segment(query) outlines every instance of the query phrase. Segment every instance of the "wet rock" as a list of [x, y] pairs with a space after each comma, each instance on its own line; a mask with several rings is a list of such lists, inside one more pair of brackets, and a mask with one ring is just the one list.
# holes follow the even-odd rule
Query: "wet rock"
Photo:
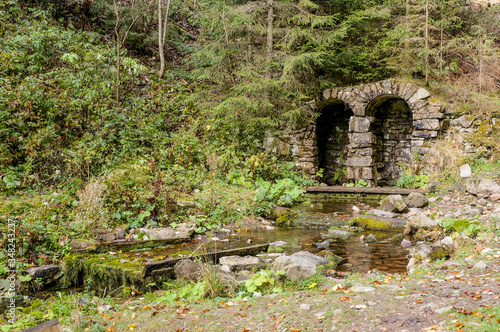
[[321, 257], [305, 251], [301, 251], [293, 254], [289, 256], [281, 256], [275, 259], [273, 266], [273, 271], [276, 272], [281, 270], [285, 271], [285, 275], [287, 279], [294, 280], [302, 280], [311, 277], [315, 275], [317, 266], [327, 264], [328, 262], [327, 260]]
[[368, 243], [373, 243], [377, 242], [377, 241], [374, 235], [373, 234], [369, 234], [365, 239], [365, 242]]
[[26, 269], [26, 272], [31, 276], [32, 280], [40, 279], [44, 285], [47, 285], [52, 283], [58, 278], [60, 270], [60, 267], [57, 265], [41, 265], [43, 266], [33, 267]]
[[243, 256], [245, 257], [237, 256], [226, 256], [220, 258], [219, 262], [222, 266], [226, 266], [230, 271], [234, 272], [238, 272], [244, 270], [248, 270], [252, 268], [258, 267], [259, 263], [259, 258], [252, 256]]
[[270, 247], [276, 248], [285, 246], [286, 244], [287, 246], [287, 242], [283, 241], [276, 241], [271, 243], [270, 242]]
[[408, 208], [421, 208], [425, 206], [429, 203], [429, 201], [423, 194], [414, 192], [412, 193], [406, 197], [405, 202]]
[[363, 235], [361, 235], [359, 239], [360, 243], [364, 243], [365, 239], [365, 236]]
[[395, 213], [377, 209], [373, 209], [366, 212], [366, 215], [370, 215], [378, 217], [391, 218], [395, 218], [397, 215]]
[[183, 279], [181, 278], [188, 279], [194, 281], [198, 281], [201, 277], [202, 268], [201, 264], [192, 261], [192, 260], [187, 259], [177, 262], [174, 267], [174, 271], [176, 278]]
[[438, 223], [437, 221], [433, 219], [428, 217], [424, 212], [419, 209], [415, 208], [411, 208], [409, 213], [407, 214], [408, 222], [413, 226], [422, 228], [426, 228], [435, 227]]
[[472, 172], [469, 164], [465, 164], [460, 167], [460, 177], [464, 178], [465, 177], [467, 178], [472, 176]]
[[395, 243], [399, 243], [404, 239], [404, 235], [402, 234], [396, 234], [391, 237], [390, 242]]
[[313, 245], [317, 247], [319, 249], [328, 249], [330, 245], [331, 244], [327, 241], [323, 241], [325, 242], [317, 243], [313, 243]]
[[390, 195], [380, 201], [380, 205], [384, 211], [393, 212], [403, 212], [407, 210], [407, 207], [401, 195]]
[[402, 248], [403, 247], [407, 247], [411, 246], [411, 242], [409, 240], [403, 239], [401, 243]]
[[318, 252], [317, 255], [326, 259], [330, 262], [335, 264], [339, 264], [341, 262], [345, 260], [345, 259], [335, 254], [330, 250], [325, 250]]
[[334, 229], [330, 229], [328, 232], [329, 236], [333, 238], [338, 238], [345, 239], [349, 238], [352, 234], [350, 232], [342, 230]]
[[352, 206], [353, 215], [354, 214], [358, 214], [362, 211], [356, 206]]

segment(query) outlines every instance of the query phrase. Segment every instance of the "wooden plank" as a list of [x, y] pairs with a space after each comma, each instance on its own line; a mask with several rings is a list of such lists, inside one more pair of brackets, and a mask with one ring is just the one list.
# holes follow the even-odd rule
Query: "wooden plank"
[[36, 326], [28, 329], [23, 330], [23, 332], [62, 332], [61, 326], [60, 325], [58, 319], [57, 320], [56, 318], [49, 321]]
[[390, 195], [393, 194], [408, 195], [414, 192], [419, 193], [425, 194], [427, 192], [425, 190], [417, 189], [398, 188], [388, 187], [357, 187], [335, 186], [316, 186], [314, 187], [307, 187], [305, 191], [310, 192], [333, 193], [348, 193], [365, 195], [374, 194]]
[[183, 243], [191, 241], [191, 237], [180, 237], [182, 238], [162, 239], [149, 240], [129, 241], [120, 241], [106, 242], [98, 243], [90, 248], [72, 250], [71, 253], [103, 253], [111, 251], [126, 251], [135, 249], [150, 248], [165, 246], [176, 244]]
[[174, 266], [178, 262], [187, 259], [194, 259], [199, 258], [206, 262], [212, 262], [217, 264], [220, 257], [231, 256], [238, 256], [255, 255], [263, 251], [267, 251], [269, 247], [269, 244], [263, 244], [261, 245], [256, 245], [239, 248], [223, 250], [220, 250], [212, 252], [194, 255], [187, 257], [178, 258], [166, 260], [158, 262], [147, 263], [144, 268], [143, 273], [143, 277], [146, 277], [150, 275], [152, 271], [166, 268]]

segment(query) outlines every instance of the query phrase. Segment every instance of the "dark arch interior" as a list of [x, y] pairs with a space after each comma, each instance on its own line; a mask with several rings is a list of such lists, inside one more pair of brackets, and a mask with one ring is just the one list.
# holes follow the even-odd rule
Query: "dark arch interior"
[[375, 98], [369, 103], [366, 109], [366, 115], [375, 118], [370, 127], [370, 131], [375, 135], [375, 141], [373, 145], [373, 160], [376, 171], [374, 178], [376, 185], [380, 186], [389, 185], [394, 185], [396, 180], [399, 178], [403, 171], [401, 164], [407, 165], [411, 158], [411, 144], [413, 128], [413, 119], [411, 110], [405, 100], [395, 95], [383, 95]]
[[340, 100], [335, 99], [327, 102], [319, 107], [320, 115], [317, 120], [317, 127], [318, 167], [324, 170], [322, 181], [330, 185], [334, 185], [340, 183], [345, 182], [346, 178], [346, 173], [347, 147], [349, 143], [348, 133], [349, 125], [349, 120], [353, 113], [351, 109], [346, 104]]

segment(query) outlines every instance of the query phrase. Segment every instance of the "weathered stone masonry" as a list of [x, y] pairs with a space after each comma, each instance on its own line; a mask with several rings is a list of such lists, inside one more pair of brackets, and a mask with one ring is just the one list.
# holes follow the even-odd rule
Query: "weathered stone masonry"
[[297, 167], [309, 174], [314, 175], [322, 167], [325, 172], [325, 182], [332, 184], [345, 181], [363, 179], [372, 184], [392, 184], [400, 175], [403, 169], [401, 165], [408, 164], [413, 154], [420, 154], [425, 141], [437, 137], [444, 119], [443, 106], [439, 103], [430, 101], [430, 92], [412, 83], [399, 82], [392, 79], [361, 86], [328, 89], [318, 98], [305, 103], [301, 106], [313, 112], [319, 112], [321, 115], [316, 122], [298, 130], [291, 131], [279, 137], [268, 136], [264, 142], [264, 147], [269, 151], [292, 155]]

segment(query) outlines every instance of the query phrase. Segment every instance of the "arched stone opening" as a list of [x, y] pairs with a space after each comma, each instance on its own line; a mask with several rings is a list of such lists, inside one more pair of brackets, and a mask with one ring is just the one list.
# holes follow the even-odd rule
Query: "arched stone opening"
[[401, 175], [404, 169], [401, 165], [407, 165], [411, 159], [412, 135], [414, 129], [412, 111], [406, 101], [397, 95], [382, 95], [373, 99], [366, 107], [366, 116], [371, 118], [371, 123], [369, 129], [373, 136], [372, 143], [372, 153], [373, 179], [376, 185], [381, 186], [390, 185], [394, 185], [396, 181]]
[[318, 163], [318, 169], [324, 169], [322, 181], [330, 185], [340, 184], [346, 182], [347, 176], [346, 168], [347, 154], [347, 149], [349, 142], [348, 132], [349, 130], [349, 120], [353, 113], [351, 109], [342, 101], [338, 99], [331, 99], [322, 104], [318, 109], [320, 115], [317, 119], [316, 124], [316, 131], [318, 155], [317, 159]]

